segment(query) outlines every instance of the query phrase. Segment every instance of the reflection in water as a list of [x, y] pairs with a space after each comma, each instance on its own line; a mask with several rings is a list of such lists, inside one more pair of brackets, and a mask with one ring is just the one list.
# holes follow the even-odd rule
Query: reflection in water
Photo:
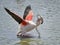
[[42, 40], [35, 38], [23, 38], [21, 39], [20, 40], [20, 41], [15, 43], [14, 45], [41, 45], [42, 44]]

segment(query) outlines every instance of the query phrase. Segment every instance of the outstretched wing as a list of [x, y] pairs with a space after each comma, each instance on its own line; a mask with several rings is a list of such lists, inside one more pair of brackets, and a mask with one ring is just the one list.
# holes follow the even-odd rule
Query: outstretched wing
[[13, 17], [11, 18], [14, 18], [20, 25], [21, 22], [25, 22], [26, 23], [23, 19], [14, 13], [9, 10], [10, 9], [4, 8], [9, 15]]
[[30, 5], [28, 5], [25, 10], [24, 12], [23, 19], [28, 20], [32, 20], [33, 16], [33, 13]]

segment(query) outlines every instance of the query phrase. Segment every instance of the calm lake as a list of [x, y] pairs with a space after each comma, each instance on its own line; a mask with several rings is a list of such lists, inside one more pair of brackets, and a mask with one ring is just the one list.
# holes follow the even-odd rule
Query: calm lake
[[[60, 45], [60, 0], [0, 0], [0, 45]], [[43, 17], [44, 21], [44, 23], [38, 27], [39, 33], [40, 31], [40, 37], [42, 38], [38, 38], [38, 35], [35, 29], [29, 32], [31, 35], [36, 36], [35, 38], [18, 38], [16, 35], [19, 30], [19, 28], [18, 30], [19, 25], [8, 13], [4, 10], [4, 6], [5, 7], [9, 9], [13, 12], [15, 12], [20, 16], [22, 17], [25, 9], [27, 5], [31, 5], [34, 15], [33, 20], [35, 23], [36, 19], [36, 15], [39, 14]]]

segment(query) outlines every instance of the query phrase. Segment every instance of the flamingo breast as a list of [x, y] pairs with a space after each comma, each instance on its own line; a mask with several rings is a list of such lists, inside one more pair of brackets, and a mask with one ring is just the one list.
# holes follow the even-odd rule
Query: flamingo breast
[[35, 28], [36, 26], [36, 24], [34, 22], [30, 21], [27, 22], [29, 23], [25, 26], [21, 26], [21, 31], [24, 32], [28, 32]]

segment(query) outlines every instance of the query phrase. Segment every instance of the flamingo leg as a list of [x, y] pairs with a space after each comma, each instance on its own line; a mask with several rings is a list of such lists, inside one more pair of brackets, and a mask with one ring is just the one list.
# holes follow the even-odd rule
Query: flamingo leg
[[25, 31], [21, 31], [17, 33], [17, 36], [24, 36], [26, 32]]
[[38, 34], [38, 38], [40, 38], [40, 33], [37, 28], [36, 26], [36, 31]]

